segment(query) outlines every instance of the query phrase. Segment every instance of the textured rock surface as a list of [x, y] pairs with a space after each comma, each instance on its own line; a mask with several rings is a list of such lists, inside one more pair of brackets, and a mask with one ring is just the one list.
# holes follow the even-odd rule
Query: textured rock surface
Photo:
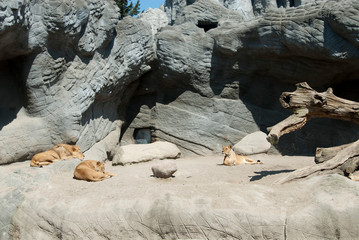
[[154, 36], [162, 27], [163, 27], [167, 26], [169, 23], [166, 13], [159, 9], [154, 9], [148, 8], [146, 11], [140, 14], [139, 13], [139, 18], [143, 21], [149, 23], [151, 26], [152, 32]]
[[[24, 1], [11, 1], [1, 2], [3, 13], [0, 29], [1, 75], [6, 77], [1, 79], [1, 84], [8, 88], [1, 88], [2, 104], [1, 109], [2, 114], [0, 124], [0, 148], [1, 164], [28, 159], [35, 153], [60, 142], [76, 142], [82, 149], [87, 150], [113, 132], [120, 137], [121, 113], [120, 105], [125, 104], [134, 89], [133, 85], [140, 76], [151, 69], [149, 64], [154, 58], [154, 41], [151, 25], [141, 20], [129, 18], [119, 22], [119, 15], [113, 1], [99, 1], [48, 1], [44, 2]], [[118, 138], [107, 145], [113, 145], [108, 149], [114, 149], [118, 142]], [[11, 90], [6, 96], [2, 94]]]
[[[256, 11], [257, 1], [252, 2], [253, 13], [247, 3], [239, 10], [239, 1], [166, 1], [164, 7], [166, 14], [172, 13], [169, 23], [173, 25], [162, 28], [167, 22], [164, 14], [160, 9], [146, 11], [139, 19], [127, 18], [118, 22], [118, 12], [112, 1], [80, 1], [72, 2], [48, 1], [44, 4], [24, 0], [15, 2], [2, 2], [2, 19], [0, 30], [1, 119], [0, 132], [0, 152], [2, 164], [30, 159], [33, 154], [60, 142], [76, 143], [85, 150], [95, 147], [88, 155], [103, 159], [110, 158], [118, 145], [117, 137], [122, 138], [122, 144], [134, 143], [133, 134], [140, 128], [150, 129], [152, 140], [170, 141], [179, 146], [184, 154], [208, 154], [220, 150], [221, 144], [234, 144], [250, 133], [265, 129], [288, 116], [279, 106], [278, 97], [281, 92], [290, 90], [296, 82], [306, 81], [312, 86], [320, 88], [333, 87], [337, 95], [358, 100], [352, 86], [357, 78], [358, 60], [357, 25], [358, 5], [356, 1], [320, 1], [300, 5], [296, 1], [293, 8], [279, 2], [263, 1], [261, 10]], [[314, 121], [300, 132], [288, 135], [276, 149], [285, 154], [302, 153], [313, 153], [316, 146], [329, 146], [349, 142], [359, 137], [358, 129], [349, 124], [330, 121]], [[338, 130], [331, 132], [325, 130], [334, 124]]]
[[112, 161], [113, 165], [123, 165], [135, 163], [145, 162], [157, 159], [171, 159], [180, 158], [181, 152], [176, 145], [168, 142], [163, 142], [159, 141], [154, 143], [146, 144], [135, 144], [127, 145], [119, 147], [119, 148]]
[[271, 146], [271, 144], [266, 140], [267, 136], [268, 135], [263, 132], [259, 131], [247, 135], [240, 141], [233, 146], [233, 150], [238, 154], [243, 155], [249, 155], [262, 153], [266, 153], [270, 150]]
[[[245, 1], [233, 0], [165, 0], [164, 13], [159, 9], [146, 12], [137, 19], [129, 17], [119, 21], [118, 9], [112, 0], [39, 0], [0, 1], [0, 164], [22, 161], [60, 142], [76, 143], [85, 151], [86, 158], [104, 161], [114, 157], [114, 164], [120, 161], [115, 153], [119, 146], [143, 141], [167, 141], [177, 145], [182, 153], [205, 155], [220, 151], [222, 144], [234, 144], [250, 133], [262, 131], [287, 117], [278, 100], [281, 92], [294, 90], [294, 83], [306, 81], [318, 91], [332, 87], [336, 95], [358, 101], [359, 35], [359, 2], [354, 0], [284, 1], [262, 0]], [[233, 238], [284, 239], [310, 238], [349, 239], [358, 236], [358, 185], [341, 176], [320, 176], [301, 183], [273, 186], [249, 183], [248, 179], [260, 183], [296, 168], [279, 156], [271, 158], [278, 165], [271, 169], [268, 159], [262, 156], [263, 165], [226, 168], [221, 166], [223, 156], [203, 161], [179, 161], [175, 178], [161, 180], [150, 177], [152, 163], [144, 163], [121, 167], [106, 166], [107, 170], [119, 175], [100, 183], [89, 183], [72, 179], [77, 160], [59, 162], [44, 168], [28, 168], [28, 161], [0, 167], [0, 239], [138, 239], [205, 238], [210, 239]], [[358, 140], [359, 129], [351, 124], [328, 120], [314, 120], [298, 132], [284, 136], [275, 150], [285, 154], [312, 154], [317, 146], [331, 146]], [[137, 139], [140, 131], [146, 137]], [[139, 144], [132, 152], [138, 152]]]
[[[157, 70], [141, 79], [141, 83], [129, 106], [127, 122], [131, 122], [123, 135], [123, 143], [129, 142], [135, 129], [146, 128], [151, 130], [153, 139], [159, 139], [176, 143], [184, 154], [207, 154], [214, 151], [219, 152], [222, 144], [235, 144], [246, 135], [259, 130], [266, 132], [267, 127], [271, 126], [287, 117], [289, 113], [283, 110], [278, 101], [280, 94], [285, 91], [292, 91], [294, 84], [304, 80], [318, 90], [324, 90], [328, 87], [333, 87], [335, 93], [342, 97], [359, 101], [355, 91], [357, 87], [359, 56], [356, 37], [358, 30], [358, 19], [359, 7], [357, 1], [345, 0], [339, 1], [320, 1], [301, 4], [294, 2], [296, 7], [280, 3], [277, 7], [283, 6], [287, 8], [268, 7], [261, 13], [250, 19], [246, 19], [236, 11], [225, 8], [221, 1], [173, 1], [177, 13], [172, 26], [165, 27], [157, 34]], [[332, 146], [355, 141], [359, 136], [359, 128], [351, 123], [329, 120], [315, 120], [300, 131], [286, 136], [275, 149], [284, 154], [314, 154], [316, 146]]]
[[[159, 179], [151, 177], [151, 163], [137, 164], [123, 167], [107, 165], [105, 169], [119, 175], [105, 181], [94, 183], [73, 179], [73, 170], [79, 160], [62, 161], [43, 168], [29, 168], [27, 162], [1, 167], [0, 203], [0, 239], [151, 239], [232, 239], [243, 238], [266, 239], [310, 239], [314, 238], [327, 239], [355, 239], [359, 231], [357, 223], [359, 214], [358, 201], [359, 184], [339, 175], [319, 176], [301, 183], [293, 183], [274, 187], [266, 178], [274, 179], [286, 172], [282, 169], [291, 169], [304, 161], [308, 164], [307, 158], [298, 159], [279, 157], [268, 159], [263, 154], [265, 164], [261, 165], [230, 168], [217, 165], [221, 160], [221, 156], [210, 158], [176, 160], [178, 167], [175, 178]], [[258, 179], [250, 182], [248, 177]]]
[[[234, 144], [248, 134], [259, 130], [263, 131], [289, 115], [279, 106], [278, 98], [282, 91], [290, 91], [295, 83], [305, 81], [318, 90], [332, 86], [336, 95], [358, 101], [356, 91], [359, 61], [358, 42], [358, 2], [350, 0], [309, 2], [305, 1], [259, 1], [245, 2], [242, 8], [238, 9], [240, 1], [186, 1], [180, 0], [166, 1], [164, 7], [165, 13], [158, 9], [145, 12], [138, 20], [130, 17], [118, 22], [118, 12], [112, 1], [48, 1], [41, 3], [23, 0], [2, 2], [0, 34], [0, 84], [1, 88], [0, 155], [2, 164], [29, 159], [36, 152], [46, 149], [59, 142], [76, 143], [85, 150], [95, 146], [90, 155], [103, 159], [110, 158], [117, 147], [117, 137], [121, 138], [121, 144], [135, 143], [134, 134], [141, 129], [151, 132], [151, 139], [169, 141], [179, 146], [184, 154], [207, 154], [220, 151], [222, 144]], [[358, 127], [338, 121], [320, 120], [312, 122], [299, 132], [286, 136], [274, 150], [286, 154], [312, 154], [317, 146], [332, 146], [356, 140], [359, 136]], [[165, 14], [170, 14], [169, 26], [163, 27], [166, 23]], [[335, 124], [335, 131], [326, 131]]]
[[173, 160], [163, 160], [151, 167], [153, 174], [154, 177], [161, 178], [167, 178], [172, 177], [175, 172], [177, 171], [177, 167], [175, 161]]

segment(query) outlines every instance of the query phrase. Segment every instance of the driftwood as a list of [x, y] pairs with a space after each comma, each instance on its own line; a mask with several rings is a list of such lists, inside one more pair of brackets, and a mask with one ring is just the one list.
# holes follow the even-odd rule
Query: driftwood
[[337, 147], [323, 148], [317, 148], [316, 150], [315, 159], [315, 163], [322, 163], [332, 158], [336, 155], [338, 154], [338, 152], [344, 149], [350, 145], [351, 144], [344, 144], [346, 145], [335, 146]]
[[[301, 129], [311, 118], [330, 118], [348, 121], [359, 124], [359, 103], [338, 97], [334, 95], [331, 87], [325, 92], [319, 93], [313, 89], [305, 82], [296, 85], [297, 89], [293, 92], [284, 92], [280, 97], [280, 101], [283, 107], [292, 110], [293, 114], [283, 121], [268, 129], [269, 133], [266, 139], [273, 144], [277, 144], [281, 136], [290, 132]], [[315, 160], [317, 165], [297, 170], [288, 175], [283, 179], [277, 183], [284, 183], [314, 175], [330, 173], [339, 173], [350, 177], [354, 180], [353, 173], [359, 166], [359, 140], [353, 143], [330, 148], [317, 148]]]
[[279, 141], [280, 136], [290, 132], [298, 130], [304, 126], [306, 122], [313, 118], [331, 118], [349, 121], [359, 124], [359, 103], [334, 96], [332, 89], [330, 87], [326, 92], [318, 93], [305, 82], [296, 85], [297, 87], [296, 91], [292, 92], [284, 92], [280, 97], [280, 101], [283, 107], [292, 110], [293, 114], [289, 117], [281, 122], [270, 128], [268, 128], [269, 132], [267, 139], [270, 143], [275, 144]]

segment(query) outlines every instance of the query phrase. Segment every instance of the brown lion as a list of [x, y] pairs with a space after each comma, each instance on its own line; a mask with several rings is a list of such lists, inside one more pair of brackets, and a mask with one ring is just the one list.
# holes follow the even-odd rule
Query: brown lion
[[86, 160], [82, 162], [75, 168], [74, 174], [74, 178], [78, 180], [93, 181], [91, 182], [101, 181], [105, 179], [109, 178], [113, 176], [116, 176], [116, 174], [109, 172], [105, 172], [105, 164], [95, 160]]
[[262, 164], [264, 163], [259, 160], [255, 161], [245, 156], [239, 155], [236, 154], [232, 148], [233, 147], [231, 145], [227, 145], [229, 146], [222, 145], [222, 153], [226, 154], [225, 155], [223, 162], [223, 165], [232, 166], [238, 165], [241, 164]]
[[359, 175], [355, 175], [352, 173], [350, 173], [349, 176], [350, 179], [354, 181], [359, 181]]
[[41, 167], [45, 165], [48, 165], [57, 161], [63, 160], [67, 160], [73, 158], [83, 159], [84, 155], [81, 151], [79, 146], [75, 145], [62, 144], [58, 144], [51, 148], [50, 150], [38, 153], [34, 155], [30, 163], [31, 168], [32, 167]]

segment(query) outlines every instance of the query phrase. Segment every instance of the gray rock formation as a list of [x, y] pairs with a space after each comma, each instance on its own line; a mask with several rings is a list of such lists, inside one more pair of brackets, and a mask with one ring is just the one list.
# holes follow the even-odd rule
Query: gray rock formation
[[[221, 151], [221, 144], [235, 144], [248, 134], [259, 130], [264, 131], [289, 115], [279, 104], [278, 98], [282, 92], [292, 90], [295, 83], [305, 81], [318, 90], [332, 86], [336, 95], [354, 100], [359, 100], [355, 90], [359, 60], [357, 32], [359, 7], [357, 1], [345, 0], [339, 1], [291, 2], [252, 1], [252, 10], [248, 2], [239, 10], [239, 1], [166, 1], [164, 7], [165, 13], [158, 9], [146, 12], [137, 19], [129, 17], [119, 22], [117, 9], [112, 1], [48, 1], [41, 3], [23, 0], [2, 2], [2, 19], [0, 30], [0, 73], [1, 77], [0, 164], [30, 159], [33, 154], [60, 142], [75, 143], [85, 150], [89, 150], [88, 156], [102, 160], [112, 158], [120, 139], [122, 145], [135, 143], [138, 132], [147, 132], [151, 141], [163, 140], [176, 144], [184, 154], [210, 154]], [[300, 131], [284, 137], [274, 151], [286, 154], [312, 154], [317, 146], [332, 146], [356, 140], [359, 136], [359, 129], [351, 124], [328, 120], [312, 122]], [[171, 13], [168, 27], [165, 15]], [[262, 7], [256, 11], [259, 2]]]
[[[166, 141], [177, 145], [182, 153], [204, 155], [218, 153], [223, 145], [237, 143], [248, 134], [270, 127], [290, 115], [279, 104], [278, 98], [283, 91], [293, 91], [295, 83], [306, 81], [319, 92], [331, 86], [337, 96], [359, 101], [357, 92], [359, 73], [359, 2], [354, 0], [284, 1], [259, 0], [247, 1], [239, 8], [240, 1], [210, 0], [165, 0], [164, 11], [159, 10], [148, 11], [138, 18], [127, 17], [120, 21], [118, 9], [112, 0], [40, 0], [0, 1], [0, 164], [13, 163], [0, 169], [0, 239], [102, 239], [239, 238], [294, 239], [298, 236], [347, 239], [358, 235], [358, 185], [341, 176], [333, 175], [317, 177], [295, 185], [278, 186], [242, 185], [231, 177], [224, 180], [222, 175], [215, 181], [208, 181], [212, 175], [202, 171], [202, 165], [189, 165], [181, 174], [192, 171], [191, 175], [174, 178], [181, 181], [171, 186], [172, 181], [144, 182], [137, 171], [122, 179], [118, 176], [97, 184], [72, 180], [74, 167], [79, 163], [75, 160], [60, 162], [44, 168], [29, 168], [27, 163], [14, 163], [30, 159], [34, 153], [47, 149], [58, 143], [77, 143], [85, 152], [86, 158], [104, 161], [115, 157], [120, 144], [125, 145], [137, 142]], [[330, 120], [317, 120], [309, 123], [300, 131], [284, 136], [274, 151], [286, 154], [313, 154], [317, 146], [331, 146], [358, 140], [359, 128], [351, 124]], [[278, 170], [261, 170], [258, 174], [277, 174]], [[149, 166], [142, 174], [149, 177]], [[127, 165], [120, 170], [127, 171]]]
[[121, 125], [121, 106], [129, 99], [139, 77], [151, 69], [150, 64], [154, 57], [154, 41], [151, 25], [141, 20], [130, 18], [118, 21], [119, 15], [113, 1], [99, 1], [77, 1], [73, 2], [53, 1], [40, 2], [28, 1], [9, 1], [1, 3], [4, 14], [0, 31], [1, 73], [3, 77], [0, 84], [7, 88], [1, 88], [2, 103], [1, 118], [0, 150], [1, 164], [28, 159], [34, 154], [60, 142], [71, 142], [76, 143], [86, 150], [102, 140], [112, 132], [117, 135], [110, 144], [112, 150], [118, 143]]
[[159, 9], [154, 9], [148, 8], [145, 12], [141, 13], [138, 17], [143, 21], [150, 24], [151, 26], [153, 36], [154, 35], [163, 27], [168, 25], [169, 23], [166, 13]]
[[[358, 25], [357, 16], [359, 7], [356, 1], [321, 1], [285, 8], [267, 7], [266, 11], [249, 20], [232, 10], [224, 8], [219, 1], [175, 1], [178, 7], [173, 25], [164, 28], [157, 34], [157, 70], [141, 78], [141, 84], [132, 99], [128, 109], [127, 122], [132, 122], [124, 127], [122, 140], [125, 145], [137, 129], [149, 129], [153, 138], [172, 142], [179, 146], [184, 154], [207, 154], [220, 151], [222, 144], [235, 144], [248, 134], [260, 130], [267, 133], [267, 128], [286, 118], [289, 114], [279, 104], [279, 97], [282, 92], [294, 90], [294, 83], [305, 81], [318, 90], [325, 90], [329, 87], [333, 87], [335, 93], [342, 97], [358, 101], [355, 90], [359, 60], [356, 28], [349, 27]], [[354, 141], [359, 138], [359, 128], [351, 123], [329, 120], [320, 120], [316, 119], [300, 131], [285, 136], [274, 151], [278, 151], [284, 154], [314, 154], [316, 146], [332, 146]]]

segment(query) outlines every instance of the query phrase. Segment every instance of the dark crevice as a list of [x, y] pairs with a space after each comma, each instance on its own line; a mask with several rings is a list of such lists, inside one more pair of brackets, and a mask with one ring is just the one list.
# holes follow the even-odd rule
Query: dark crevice
[[133, 137], [135, 142], [135, 144], [148, 144], [152, 142], [152, 132], [150, 128], [136, 128], [134, 131]]
[[206, 32], [210, 30], [218, 27], [218, 23], [216, 22], [210, 22], [198, 21], [197, 26], [198, 27], [204, 29], [205, 33]]
[[26, 58], [23, 56], [10, 59], [11, 60], [0, 61], [0, 130], [5, 126], [12, 122], [16, 118], [17, 114], [22, 107], [26, 107], [27, 103], [25, 83], [25, 78], [23, 70], [24, 63]]

